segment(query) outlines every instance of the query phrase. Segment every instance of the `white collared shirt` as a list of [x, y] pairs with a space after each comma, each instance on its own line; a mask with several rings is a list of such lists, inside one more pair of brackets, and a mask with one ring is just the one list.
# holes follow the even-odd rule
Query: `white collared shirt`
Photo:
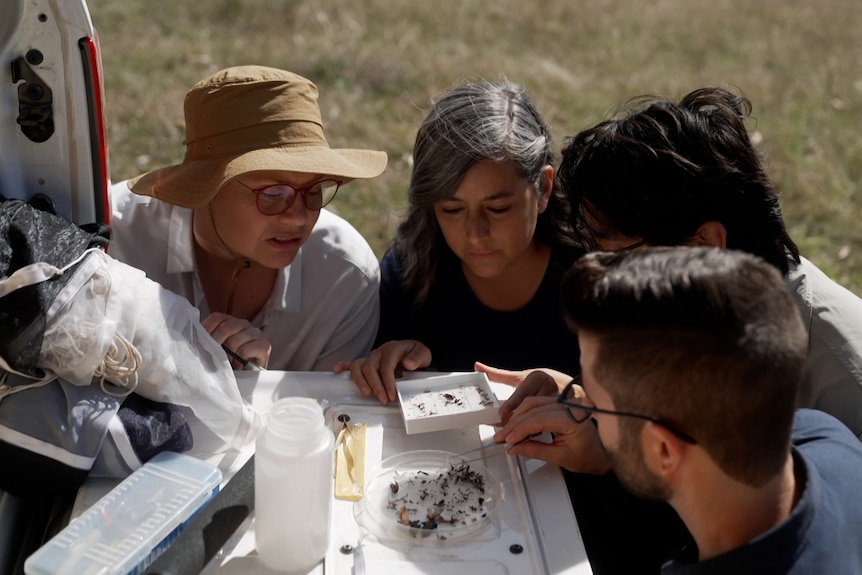
[[[347, 361], [367, 355], [373, 343], [379, 320], [379, 264], [371, 248], [358, 231], [342, 218], [324, 208], [308, 240], [300, 249], [291, 265], [281, 270], [268, 302], [252, 322], [273, 344], [268, 369], [295, 371], [330, 370], [337, 361]], [[112, 219], [111, 224], [113, 235], [109, 248], [110, 255], [123, 262], [143, 270], [148, 277], [189, 300], [205, 318], [210, 313], [196, 269], [192, 230], [192, 209], [175, 206], [151, 197], [134, 194], [124, 181], [111, 186]]]
[[799, 265], [791, 260], [786, 280], [796, 300], [809, 335], [808, 358], [804, 382], [800, 395], [800, 407], [812, 407], [826, 412], [841, 420], [862, 440], [862, 299], [832, 280], [812, 263], [802, 257]]

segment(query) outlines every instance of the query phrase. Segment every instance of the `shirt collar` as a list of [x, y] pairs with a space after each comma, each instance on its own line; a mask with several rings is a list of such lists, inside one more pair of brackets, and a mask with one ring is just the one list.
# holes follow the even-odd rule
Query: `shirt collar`
[[167, 273], [182, 273], [195, 271], [193, 228], [193, 209], [173, 205], [170, 215], [168, 231]]

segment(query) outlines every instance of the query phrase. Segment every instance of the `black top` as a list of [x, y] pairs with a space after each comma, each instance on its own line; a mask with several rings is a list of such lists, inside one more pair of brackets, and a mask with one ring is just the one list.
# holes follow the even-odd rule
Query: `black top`
[[517, 311], [498, 311], [485, 306], [471, 290], [462, 270], [460, 260], [448, 248], [440, 255], [433, 284], [423, 306], [416, 310], [412, 303], [412, 294], [405, 292], [401, 263], [393, 250], [387, 251], [381, 263], [381, 320], [375, 347], [387, 341], [399, 339], [417, 339], [432, 351], [432, 368], [441, 371], [472, 371], [474, 362], [478, 361], [494, 367], [517, 370], [539, 367], [549, 367], [571, 375], [579, 373], [579, 352], [577, 338], [566, 326], [561, 309], [560, 285], [564, 274], [583, 252], [573, 247], [554, 246], [543, 280], [536, 293], [527, 305]]

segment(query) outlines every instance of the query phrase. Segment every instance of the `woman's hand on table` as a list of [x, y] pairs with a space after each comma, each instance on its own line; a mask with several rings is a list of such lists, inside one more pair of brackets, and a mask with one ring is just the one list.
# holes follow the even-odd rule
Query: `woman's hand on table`
[[[249, 321], [222, 313], [217, 312], [211, 314], [202, 320], [201, 324], [217, 342], [244, 358], [253, 362], [262, 367], [266, 367], [270, 356], [272, 347], [270, 342], [259, 329], [251, 325]], [[229, 358], [233, 369], [241, 369], [242, 367], [236, 359]]]
[[[538, 459], [552, 463], [578, 473], [603, 474], [610, 470], [610, 463], [599, 438], [597, 429], [590, 419], [576, 424], [567, 414], [565, 408], [558, 404], [555, 397], [545, 396], [531, 396], [525, 398], [511, 413], [505, 425], [494, 434], [495, 442], [509, 444], [508, 453]], [[528, 440], [518, 443], [527, 437], [549, 431], [553, 436], [553, 441], [549, 444], [542, 441]]]
[[374, 395], [383, 405], [398, 398], [395, 383], [396, 378], [401, 377], [404, 371], [413, 371], [426, 367], [430, 364], [432, 357], [430, 349], [417, 340], [394, 340], [385, 343], [370, 353], [368, 357], [359, 359], [349, 362], [339, 362], [334, 367], [334, 373], [350, 372], [353, 381], [365, 396]]

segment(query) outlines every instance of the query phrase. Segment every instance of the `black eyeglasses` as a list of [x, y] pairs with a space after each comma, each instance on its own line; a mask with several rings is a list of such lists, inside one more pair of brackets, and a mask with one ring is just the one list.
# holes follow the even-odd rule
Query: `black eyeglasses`
[[557, 399], [557, 403], [563, 406], [571, 419], [576, 423], [582, 423], [591, 418], [593, 413], [598, 413], [636, 418], [652, 422], [662, 426], [684, 441], [691, 444], [698, 444], [694, 438], [678, 429], [673, 424], [659, 418], [655, 418], [650, 416], [639, 414], [602, 409], [594, 407], [588, 407], [570, 400], [569, 397], [573, 390], [573, 386], [580, 383], [580, 378], [576, 378], [565, 387]]
[[291, 207], [298, 195], [302, 196], [305, 207], [310, 210], [319, 210], [329, 204], [335, 196], [341, 184], [337, 179], [323, 179], [305, 187], [299, 188], [284, 184], [276, 184], [254, 189], [237, 180], [240, 184], [254, 193], [256, 197], [256, 206], [263, 215], [278, 215], [283, 213]]
[[641, 240], [631, 244], [622, 248], [615, 250], [610, 250], [616, 253], [625, 253], [631, 251], [648, 244], [648, 240]]

